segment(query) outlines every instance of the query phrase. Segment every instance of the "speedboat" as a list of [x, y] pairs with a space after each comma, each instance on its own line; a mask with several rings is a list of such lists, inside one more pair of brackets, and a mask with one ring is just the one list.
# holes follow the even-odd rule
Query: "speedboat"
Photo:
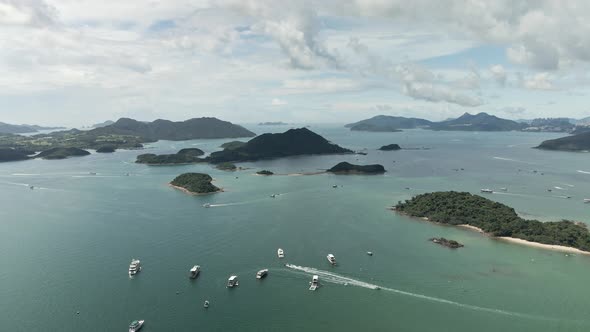
[[369, 251], [367, 253], [368, 256], [373, 256], [373, 252]]
[[283, 249], [279, 248], [277, 251], [278, 257], [280, 258], [284, 258], [284, 253]]
[[136, 259], [132, 259], [132, 260], [129, 267], [129, 275], [131, 276], [135, 275], [141, 271], [141, 269], [142, 269], [140, 260]]
[[493, 190], [489, 189], [481, 189], [481, 192], [484, 193], [493, 193]]
[[198, 265], [194, 265], [190, 270], [190, 278], [193, 279], [194, 279], [199, 275], [200, 271], [200, 266]]
[[204, 303], [204, 308], [208, 308], [209, 306], [209, 302], [207, 299]]
[[332, 188], [337, 188], [339, 186], [337, 185], [333, 185]]
[[271, 198], [275, 198], [276, 196], [276, 194], [274, 194], [270, 195]]
[[319, 286], [319, 276], [317, 275], [313, 275], [312, 280], [310, 283], [309, 291], [315, 291]]
[[268, 269], [264, 269], [259, 271], [256, 273], [256, 279], [261, 279], [267, 276], [268, 272]]
[[583, 199], [584, 203], [590, 203], [590, 199], [584, 199], [584, 201]]
[[232, 275], [228, 280], [227, 286], [228, 288], [232, 288], [236, 286], [238, 286], [238, 277], [234, 275]]
[[328, 253], [327, 258], [330, 263], [330, 264], [335, 265], [336, 265], [336, 263], [335, 256], [333, 254], [329, 254]]
[[142, 327], [145, 321], [143, 320], [135, 320], [134, 322], [133, 320], [129, 326], [129, 332], [134, 332], [139, 331]]
[[207, 203], [203, 204], [203, 207], [208, 208], [212, 207], [211, 206], [211, 204], [210, 203]]

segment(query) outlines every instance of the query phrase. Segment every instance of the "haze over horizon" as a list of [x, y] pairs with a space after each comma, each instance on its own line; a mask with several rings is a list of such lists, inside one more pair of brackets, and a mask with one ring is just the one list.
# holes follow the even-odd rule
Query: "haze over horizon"
[[585, 118], [590, 115], [584, 102], [589, 89], [590, 46], [587, 42], [590, 28], [585, 19], [590, 13], [590, 3], [583, 1], [470, 1], [386, 1], [364, 0], [291, 1], [287, 3], [267, 0], [153, 1], [75, 0], [0, 0], [0, 72], [0, 122], [50, 125], [81, 126], [126, 117], [150, 121], [159, 118], [179, 121], [195, 117], [211, 116], [237, 123], [276, 121], [303, 123], [353, 122], [380, 114], [417, 117], [436, 120], [483, 112], [510, 119], [545, 117]]

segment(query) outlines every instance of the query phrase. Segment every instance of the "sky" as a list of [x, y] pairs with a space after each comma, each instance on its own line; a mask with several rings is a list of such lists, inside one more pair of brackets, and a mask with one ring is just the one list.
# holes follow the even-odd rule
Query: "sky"
[[590, 91], [590, 0], [524, 0], [298, 0], [0, 0], [0, 122], [79, 126], [126, 117], [142, 120], [166, 119], [177, 120], [208, 116], [239, 123], [278, 121], [293, 123], [347, 123], [381, 114], [441, 120], [466, 113], [485, 112], [506, 118], [566, 117], [579, 118], [590, 116], [590, 108], [585, 101]]

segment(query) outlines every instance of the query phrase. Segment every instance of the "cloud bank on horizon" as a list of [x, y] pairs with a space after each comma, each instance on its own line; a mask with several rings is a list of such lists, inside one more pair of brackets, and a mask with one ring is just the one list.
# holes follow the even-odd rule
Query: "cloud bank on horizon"
[[176, 120], [201, 116], [214, 116], [236, 122], [280, 121], [295, 122], [335, 122], [352, 121], [382, 113], [394, 115], [423, 117], [438, 120], [468, 112], [486, 112], [509, 118], [560, 117], [587, 117], [590, 113], [583, 101], [588, 92], [590, 55], [590, 2], [581, 0], [562, 2], [547, 0], [499, 0], [486, 2], [475, 0], [313, 0], [291, 1], [256, 0], [0, 0], [0, 120], [5, 122], [80, 125], [126, 116], [146, 120], [165, 118]]

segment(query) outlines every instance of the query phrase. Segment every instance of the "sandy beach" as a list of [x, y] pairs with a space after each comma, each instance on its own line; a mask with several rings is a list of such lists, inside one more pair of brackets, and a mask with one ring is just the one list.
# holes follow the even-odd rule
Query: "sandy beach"
[[225, 191], [221, 187], [218, 191], [207, 193], [198, 193], [192, 192], [182, 187], [176, 186], [169, 183], [168, 185], [171, 187], [181, 191], [187, 194], [192, 195], [199, 196], [204, 195], [208, 195], [217, 193]]

